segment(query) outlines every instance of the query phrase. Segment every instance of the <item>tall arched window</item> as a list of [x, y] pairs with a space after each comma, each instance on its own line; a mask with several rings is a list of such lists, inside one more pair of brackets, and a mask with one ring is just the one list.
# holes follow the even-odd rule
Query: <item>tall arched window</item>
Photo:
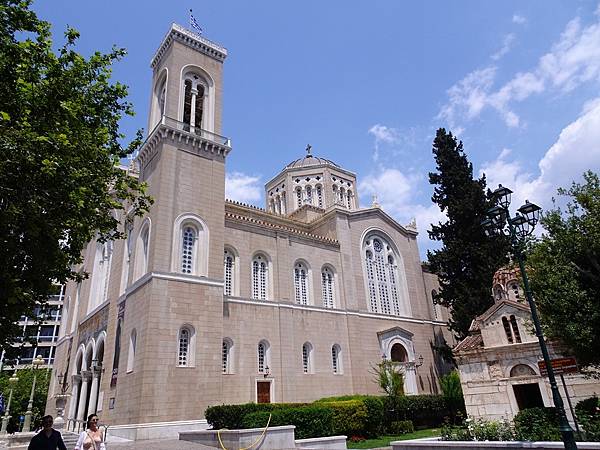
[[317, 201], [318, 207], [323, 208], [323, 196], [322, 187], [321, 185], [317, 185], [316, 188]]
[[312, 198], [313, 200], [312, 192], [312, 188], [309, 184], [309, 186], [306, 186], [305, 191], [306, 189], [306, 203], [312, 205]]
[[135, 281], [147, 273], [148, 269], [149, 244], [150, 232], [150, 222], [147, 218], [141, 225], [137, 238], [135, 251], [134, 272], [133, 282]]
[[512, 344], [514, 342], [509, 322], [507, 318], [506, 317], [502, 317], [502, 321], [506, 337], [507, 337], [508, 343]]
[[516, 343], [522, 343], [521, 338], [518, 326], [515, 315], [511, 315], [510, 317], [510, 321], [514, 338]]
[[302, 205], [302, 191], [300, 187], [299, 186], [296, 190], [297, 207], [300, 208]]
[[305, 264], [301, 262], [296, 262], [294, 269], [294, 275], [295, 297], [295, 303], [303, 305], [308, 305], [309, 301], [308, 276], [308, 270]]
[[233, 343], [230, 338], [225, 338], [222, 343], [222, 373], [226, 374], [228, 373], [232, 373], [232, 362], [231, 360]]
[[252, 299], [266, 300], [268, 291], [268, 260], [263, 254], [257, 254], [252, 261]]
[[195, 362], [194, 359], [195, 337], [195, 330], [189, 325], [185, 325], [180, 328], [178, 335], [178, 348], [177, 365], [180, 367], [193, 367]]
[[133, 329], [130, 336], [129, 349], [127, 365], [127, 373], [132, 372], [134, 368], [135, 360], [137, 333], [135, 329]]
[[258, 343], [257, 350], [257, 367], [258, 373], [262, 373], [265, 374], [269, 372], [269, 365], [270, 363], [269, 358], [270, 356], [269, 351], [270, 347], [268, 341], [262, 340]]
[[313, 347], [309, 342], [305, 342], [302, 347], [302, 357], [303, 373], [307, 374], [310, 373], [314, 373], [313, 361], [312, 355]]
[[334, 344], [336, 345], [333, 345], [331, 350], [332, 360], [332, 365], [333, 373], [336, 374], [341, 374], [342, 372], [341, 361], [341, 352], [340, 347], [338, 344]]
[[352, 192], [353, 191], [349, 190], [347, 192], [347, 208], [350, 209], [352, 208]]
[[393, 362], [407, 362], [408, 360], [408, 356], [407, 352], [405, 348], [402, 344], [398, 343], [394, 343], [396, 344], [393, 344], [390, 352], [391, 360]]
[[404, 274], [398, 270], [398, 265], [399, 258], [390, 242], [386, 239], [379, 235], [371, 235], [366, 237], [363, 245], [364, 263], [369, 308], [373, 312], [396, 315], [409, 314], [408, 298], [405, 278], [399, 276]]
[[177, 217], [174, 224], [171, 259], [171, 271], [185, 274], [199, 276], [207, 276], [208, 268], [208, 253], [209, 231], [204, 221], [198, 215], [191, 213], [184, 213]]
[[195, 74], [188, 74], [184, 81], [184, 91], [183, 120], [184, 130], [188, 131], [197, 132], [202, 129], [203, 121], [204, 97], [205, 89], [202, 83], [202, 78]]
[[235, 259], [234, 255], [228, 249], [224, 249], [224, 279], [225, 283], [224, 290], [224, 294], [229, 296], [233, 295], [234, 281]]
[[335, 288], [334, 283], [334, 275], [332, 270], [328, 267], [323, 267], [321, 272], [322, 294], [323, 302], [323, 306], [327, 308], [334, 308], [334, 292]]
[[95, 251], [94, 262], [91, 279], [90, 295], [88, 303], [88, 313], [96, 307], [103, 303], [107, 299], [108, 289], [108, 284], [112, 259], [113, 247], [112, 241], [106, 242], [97, 242]]

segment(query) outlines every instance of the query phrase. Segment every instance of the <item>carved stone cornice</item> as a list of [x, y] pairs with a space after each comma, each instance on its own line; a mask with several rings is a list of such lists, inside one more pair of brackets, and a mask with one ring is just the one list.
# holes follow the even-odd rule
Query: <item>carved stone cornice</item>
[[206, 137], [166, 124], [160, 124], [155, 127], [142, 146], [137, 157], [142, 169], [156, 156], [161, 147], [160, 143], [167, 143], [175, 146], [179, 149], [204, 157], [211, 159], [220, 159], [224, 161], [231, 149], [229, 145], [216, 142]]
[[151, 68], [156, 68], [169, 47], [173, 41], [177, 41], [218, 61], [223, 62], [227, 56], [227, 50], [223, 47], [191, 31], [180, 25], [173, 23], [170, 29], [164, 38], [150, 63]]

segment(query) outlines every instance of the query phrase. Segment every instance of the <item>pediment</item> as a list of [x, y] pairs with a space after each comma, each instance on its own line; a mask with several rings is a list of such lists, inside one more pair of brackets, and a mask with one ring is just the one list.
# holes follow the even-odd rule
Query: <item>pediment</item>
[[400, 337], [411, 341], [414, 334], [409, 331], [397, 326], [378, 332], [377, 334], [380, 341], [388, 340], [394, 337]]
[[524, 303], [519, 303], [512, 301], [508, 300], [504, 300], [496, 303], [491, 307], [483, 314], [476, 319], [481, 323], [488, 321], [493, 320], [502, 316], [513, 314], [520, 312], [526, 312], [528, 315], [530, 312], [530, 308]]

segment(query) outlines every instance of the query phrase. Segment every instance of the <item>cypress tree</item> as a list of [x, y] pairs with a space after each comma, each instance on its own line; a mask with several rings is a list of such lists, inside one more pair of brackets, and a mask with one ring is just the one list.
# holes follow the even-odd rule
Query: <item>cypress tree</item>
[[449, 327], [460, 340], [467, 335], [472, 320], [483, 312], [493, 304], [492, 289], [492, 281], [495, 271], [506, 263], [509, 248], [507, 239], [500, 237], [488, 238], [480, 224], [485, 217], [486, 211], [492, 206], [491, 191], [486, 192], [486, 182], [485, 175], [478, 179], [473, 179], [473, 169], [464, 152], [462, 141], [458, 142], [452, 134], [441, 127], [437, 132], [433, 144], [433, 151], [438, 171], [429, 174], [429, 183], [435, 186], [432, 199], [447, 216], [447, 221], [433, 225], [428, 235], [432, 240], [442, 242], [442, 247], [438, 250], [428, 251], [429, 268], [439, 277], [440, 289], [434, 301], [449, 308], [451, 313]]

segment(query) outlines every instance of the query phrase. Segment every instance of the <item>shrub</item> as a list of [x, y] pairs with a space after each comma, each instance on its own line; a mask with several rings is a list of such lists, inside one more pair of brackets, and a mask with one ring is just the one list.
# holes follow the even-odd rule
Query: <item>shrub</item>
[[333, 411], [333, 434], [338, 435], [352, 436], [355, 435], [363, 436], [367, 435], [366, 422], [368, 415], [367, 409], [362, 401], [356, 400], [343, 401], [323, 403], [318, 403], [324, 407], [329, 408]]
[[364, 432], [367, 437], [375, 437], [379, 435], [384, 421], [384, 403], [382, 399], [384, 397], [365, 395], [346, 395], [344, 396], [327, 397], [320, 399], [315, 402], [317, 404], [345, 401], [358, 400], [363, 403], [367, 411], [367, 416], [364, 422]]
[[600, 400], [595, 396], [578, 402], [575, 408], [577, 417], [581, 425], [585, 432], [585, 439], [589, 441], [600, 441]]
[[475, 420], [467, 419], [466, 422], [469, 433], [472, 437], [473, 440], [480, 441], [509, 441], [514, 440], [515, 437], [513, 428], [510, 422], [505, 420], [499, 420], [501, 421], [479, 419]]
[[[295, 425], [295, 439], [302, 439], [333, 435], [333, 412], [331, 408], [319, 406], [303, 406], [295, 408], [290, 407], [275, 409], [271, 412], [272, 416], [270, 426]], [[269, 415], [268, 411], [249, 413], [243, 419], [243, 428], [260, 428], [265, 427], [268, 421]]]
[[557, 441], [561, 439], [558, 424], [558, 420], [555, 408], [531, 408], [520, 411], [514, 418], [515, 433], [518, 440], [533, 441]]
[[456, 417], [465, 414], [465, 407], [462, 389], [458, 371], [454, 370], [440, 379], [440, 385], [443, 393], [443, 397], [446, 402], [453, 423], [456, 423]]
[[388, 426], [387, 430], [388, 434], [393, 435], [400, 435], [414, 432], [414, 427], [412, 421], [408, 420], [403, 421], [394, 421]]

